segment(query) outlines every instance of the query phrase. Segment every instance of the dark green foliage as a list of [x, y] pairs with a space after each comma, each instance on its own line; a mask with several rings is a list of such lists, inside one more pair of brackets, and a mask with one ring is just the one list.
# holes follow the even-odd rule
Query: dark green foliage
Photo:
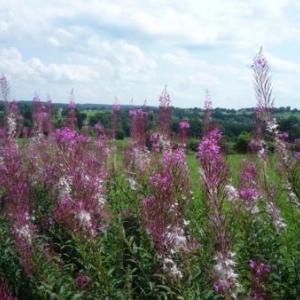
[[19, 295], [19, 300], [35, 299], [32, 294], [33, 286], [31, 280], [24, 273], [21, 264], [19, 260], [18, 255], [11, 232], [11, 227], [8, 221], [1, 216], [0, 217], [0, 277], [8, 284], [9, 290], [15, 295]]
[[249, 143], [251, 139], [251, 135], [248, 133], [244, 132], [239, 135], [235, 144], [234, 149], [239, 153], [247, 153], [249, 150]]

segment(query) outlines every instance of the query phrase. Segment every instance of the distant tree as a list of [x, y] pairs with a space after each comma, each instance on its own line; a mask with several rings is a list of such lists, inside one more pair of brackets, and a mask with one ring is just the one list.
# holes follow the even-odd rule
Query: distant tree
[[226, 118], [226, 114], [224, 114], [220, 108], [216, 108], [218, 109], [213, 110], [212, 114], [212, 118], [216, 119], [223, 120]]
[[251, 139], [251, 134], [248, 132], [244, 132], [240, 134], [237, 139], [234, 147], [235, 151], [237, 151], [239, 153], [247, 153], [249, 149], [248, 148], [249, 143]]
[[300, 137], [300, 121], [296, 116], [292, 115], [291, 116], [287, 118], [279, 119], [278, 123], [279, 125], [279, 130], [283, 132], [287, 132], [289, 135], [289, 139], [290, 141], [294, 141], [295, 139]]
[[83, 121], [87, 119], [87, 114], [85, 113], [79, 112], [81, 111], [76, 108], [76, 115], [78, 127], [79, 128], [81, 129], [83, 124]]
[[188, 133], [188, 135], [189, 137], [200, 138], [202, 134], [202, 121], [198, 120], [191, 120], [190, 123], [190, 127]]

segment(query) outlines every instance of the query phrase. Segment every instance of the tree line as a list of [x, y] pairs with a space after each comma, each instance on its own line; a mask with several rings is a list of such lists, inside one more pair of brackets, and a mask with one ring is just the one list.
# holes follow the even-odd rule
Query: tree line
[[[236, 109], [216, 108], [211, 110], [211, 122], [216, 124], [220, 129], [224, 136], [224, 144], [226, 149], [230, 152], [238, 152], [242, 153], [247, 151], [247, 146], [253, 132], [254, 120], [255, 117], [253, 108]], [[172, 135], [177, 136], [179, 132], [179, 122], [184, 119], [189, 120], [190, 126], [188, 133], [189, 141], [189, 148], [195, 150], [202, 135], [204, 110], [200, 108], [186, 108], [170, 107], [171, 117], [170, 127]], [[90, 104], [77, 104], [76, 109], [76, 117], [79, 130], [85, 122], [92, 127], [99, 121], [108, 132], [111, 125], [112, 105]], [[280, 131], [288, 133], [290, 142], [300, 137], [300, 110], [289, 107], [285, 107], [273, 108], [273, 113], [277, 120]], [[132, 108], [128, 105], [121, 105], [121, 109], [118, 116], [118, 123], [116, 133], [116, 139], [123, 139], [130, 136], [130, 122], [129, 110]], [[18, 103], [23, 119], [24, 126], [32, 128], [32, 112], [33, 106], [31, 101], [20, 101]], [[54, 127], [58, 128], [62, 126], [62, 121], [68, 110], [68, 104], [53, 103], [53, 115]], [[142, 108], [147, 111], [148, 115], [147, 129], [151, 131], [155, 131], [159, 124], [159, 116], [158, 107], [149, 107]], [[3, 123], [4, 109], [4, 104], [0, 101], [0, 122]]]

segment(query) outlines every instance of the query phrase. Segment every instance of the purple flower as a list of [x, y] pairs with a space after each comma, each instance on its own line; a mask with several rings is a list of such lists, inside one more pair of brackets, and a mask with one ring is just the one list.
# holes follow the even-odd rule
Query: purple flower
[[218, 292], [223, 292], [230, 289], [231, 287], [231, 285], [229, 281], [227, 280], [219, 280], [217, 284], [216, 282], [213, 286], [215, 291]]
[[212, 130], [203, 138], [198, 147], [198, 156], [200, 160], [201, 163], [208, 162], [215, 166], [221, 161], [221, 148], [218, 143], [221, 139], [221, 135], [218, 129], [213, 129], [215, 130]]
[[249, 261], [249, 267], [250, 267], [252, 271], [251, 278], [251, 295], [254, 299], [261, 300], [265, 299], [264, 290], [268, 275], [269, 274], [271, 270], [270, 266], [259, 260], [251, 259]]
[[169, 178], [167, 176], [163, 176], [161, 173], [157, 173], [150, 177], [150, 182], [152, 186], [158, 188], [156, 187], [160, 187], [164, 190], [167, 189], [169, 181]]
[[100, 133], [103, 131], [103, 125], [102, 127], [101, 123], [97, 122], [94, 126], [95, 131], [99, 134]]
[[167, 138], [169, 137], [170, 131], [170, 106], [169, 108], [170, 102], [170, 96], [167, 91], [167, 88], [166, 85], [160, 96], [159, 101], [160, 102], [159, 107], [159, 114], [160, 126], [160, 130], [161, 134]]
[[282, 132], [278, 134], [278, 137], [283, 140], [286, 141], [288, 139], [289, 135], [287, 132]]
[[119, 112], [121, 108], [121, 106], [116, 102], [115, 102], [112, 107], [114, 112]]
[[260, 151], [265, 148], [265, 144], [262, 140], [258, 140], [254, 139], [249, 142], [249, 146], [250, 148], [253, 153], [256, 153]]
[[144, 109], [130, 109], [129, 113], [131, 120], [131, 137], [134, 143], [136, 143], [136, 147], [140, 149], [140, 150], [144, 148], [145, 147], [146, 139], [146, 125], [148, 114]]
[[179, 124], [179, 131], [181, 146], [185, 147], [186, 143], [187, 135], [188, 127], [189, 129], [190, 125], [188, 121], [189, 120], [182, 120]]
[[261, 69], [266, 67], [267, 65], [268, 64], [266, 59], [262, 53], [262, 49], [260, 49], [260, 51], [255, 57], [253, 61], [253, 68], [257, 68], [255, 69], [261, 68]]
[[55, 136], [56, 140], [59, 144], [65, 145], [69, 147], [71, 147], [75, 145], [78, 139], [78, 133], [75, 131], [67, 127], [61, 129], [57, 129], [55, 132]]
[[16, 101], [17, 100], [13, 100], [11, 103], [11, 111], [14, 112], [18, 111], [18, 105]]
[[258, 195], [258, 193], [256, 189], [250, 188], [242, 188], [238, 190], [239, 194], [239, 197], [249, 203], [253, 202], [257, 199]]
[[169, 106], [170, 102], [170, 96], [167, 91], [167, 86], [165, 86], [165, 87], [161, 94], [159, 99], [160, 105], [161, 106], [165, 106], [163, 107]]
[[190, 126], [189, 122], [187, 121], [189, 120], [182, 120], [179, 124], [180, 129], [188, 129]]
[[75, 280], [75, 284], [77, 288], [81, 288], [82, 289], [86, 287], [90, 283], [91, 279], [87, 274], [86, 272], [82, 271], [81, 270]]
[[75, 109], [76, 107], [76, 103], [74, 101], [70, 101], [68, 105], [68, 108], [71, 109]]
[[0, 138], [4, 138], [6, 135], [5, 129], [4, 131], [1, 127], [0, 129]]
[[[12, 296], [12, 295], [9, 291], [8, 287], [6, 283], [3, 283], [0, 279], [0, 299], [7, 300], [17, 300], [17, 298]], [[1, 77], [0, 79], [1, 81]]]

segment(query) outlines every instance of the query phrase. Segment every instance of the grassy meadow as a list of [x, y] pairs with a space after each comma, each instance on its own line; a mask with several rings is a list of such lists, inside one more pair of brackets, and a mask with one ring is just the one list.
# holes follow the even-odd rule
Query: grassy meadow
[[2, 96], [4, 100], [5, 112], [0, 132], [0, 300], [73, 300], [77, 299], [98, 300], [192, 300], [196, 299], [287, 300], [300, 299], [300, 138], [291, 141], [287, 133], [280, 131], [272, 110], [271, 83], [267, 62], [260, 50], [254, 61], [253, 68], [257, 106], [252, 113], [256, 116], [245, 155], [226, 155], [223, 132], [212, 120], [212, 103], [209, 97], [205, 98], [203, 114], [201, 138], [194, 140], [196, 151], [192, 152], [188, 147], [188, 132], [191, 128], [188, 118], [178, 120], [178, 132], [176, 136], [170, 131], [171, 121], [170, 97], [165, 87], [159, 98], [157, 123], [148, 128], [149, 114], [144, 108], [129, 108], [130, 139], [116, 140], [121, 109], [117, 102], [112, 107], [109, 130], [98, 120], [92, 127], [87, 121], [78, 126], [76, 104], [70, 101], [66, 114], [61, 116], [60, 127], [55, 127], [52, 102], [44, 103], [36, 96], [33, 102], [32, 127], [24, 127], [23, 118], [17, 102], [9, 100], [8, 85], [5, 75], [0, 78]]

